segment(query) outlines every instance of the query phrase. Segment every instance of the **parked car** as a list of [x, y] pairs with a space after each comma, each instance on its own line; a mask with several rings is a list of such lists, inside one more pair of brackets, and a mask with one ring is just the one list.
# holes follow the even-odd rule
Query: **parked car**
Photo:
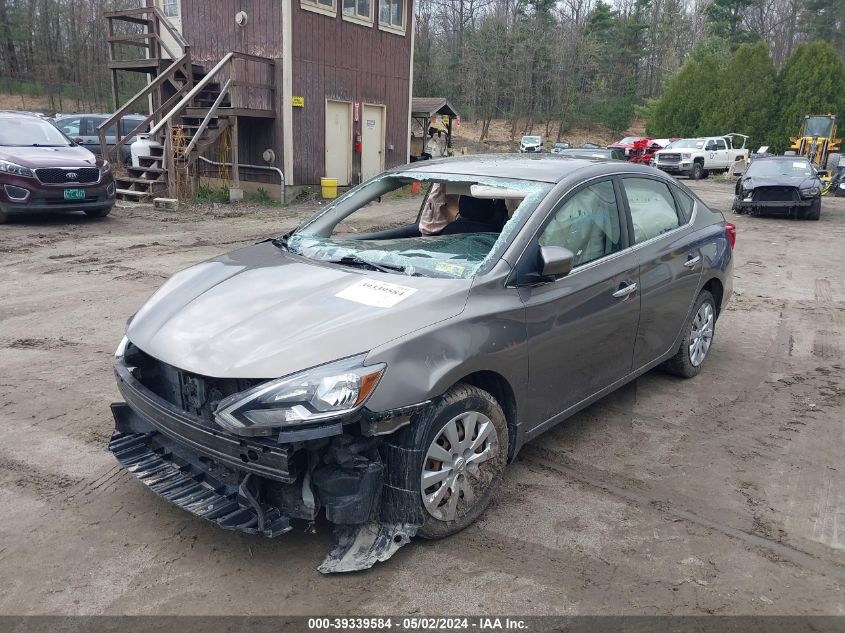
[[586, 142], [579, 146], [579, 148], [584, 149], [607, 149], [602, 146], [596, 143], [588, 142]]
[[[101, 154], [99, 134], [99, 126], [108, 120], [111, 115], [105, 114], [72, 114], [70, 115], [57, 115], [54, 119], [55, 125], [67, 136], [88, 149], [95, 154]], [[139, 125], [144, 122], [145, 116], [128, 116], [121, 119], [121, 137], [126, 137]], [[120, 155], [123, 164], [131, 164], [131, 156], [130, 147], [135, 138], [134, 134], [121, 147]], [[115, 127], [107, 129], [106, 140], [109, 148], [113, 148], [117, 143]], [[144, 133], [148, 130], [143, 127], [140, 133]]]
[[520, 143], [519, 153], [533, 153], [542, 152], [542, 145], [543, 147], [542, 137], [538, 136], [523, 136]]
[[0, 207], [0, 223], [5, 222], [11, 214], [46, 212], [83, 211], [90, 216], [106, 217], [115, 203], [115, 186], [109, 163], [97, 157], [65, 136], [46, 119], [28, 114], [0, 112]]
[[[668, 146], [654, 154], [654, 166], [669, 173], [686, 176], [694, 180], [706, 177], [711, 173], [725, 172], [729, 170], [739, 161], [748, 159], [749, 150], [744, 146], [748, 136], [732, 133], [721, 136], [681, 139], [673, 142]], [[741, 147], [734, 147], [734, 138], [742, 139]]]
[[758, 215], [768, 212], [790, 215], [811, 220], [819, 220], [821, 212], [821, 195], [823, 184], [816, 169], [805, 156], [769, 156], [751, 161], [743, 176], [737, 181], [733, 206], [734, 212]]
[[641, 145], [646, 144], [645, 147], [652, 139], [651, 137], [637, 136], [628, 136], [608, 146], [607, 149], [617, 149], [623, 151], [625, 157], [630, 157], [634, 150], [637, 143]]
[[831, 175], [831, 184], [830, 191], [834, 196], [845, 197], [845, 159], [840, 161], [839, 165]]
[[622, 150], [597, 148], [591, 149], [583, 148], [572, 148], [561, 150], [558, 154], [574, 158], [582, 158], [606, 160], [626, 160]]
[[[109, 447], [121, 465], [162, 497], [225, 528], [274, 537], [291, 529], [291, 519], [314, 520], [321, 511], [336, 527], [338, 544], [319, 568], [324, 572], [359, 570], [387, 559], [413, 536], [444, 538], [471, 524], [486, 508], [505, 468], [526, 442], [657, 365], [688, 379], [699, 373], [712, 347], [717, 320], [731, 294], [734, 228], [682, 185], [653, 168], [614, 161], [496, 155], [432, 160], [394, 169], [350, 190], [282, 237], [239, 249], [176, 274], [133, 316], [117, 350], [114, 368], [124, 401], [111, 406], [116, 426]], [[398, 188], [417, 182], [429, 189], [414, 223], [353, 237], [336, 233], [342, 222]]]
[[562, 150], [569, 149], [571, 146], [569, 142], [564, 141], [562, 142], [556, 142], [551, 149], [551, 153], [558, 154], [562, 152]]

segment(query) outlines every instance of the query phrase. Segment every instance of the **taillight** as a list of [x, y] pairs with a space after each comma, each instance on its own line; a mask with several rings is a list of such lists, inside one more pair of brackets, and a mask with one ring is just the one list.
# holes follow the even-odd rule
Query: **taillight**
[[736, 236], [737, 230], [735, 225], [731, 223], [725, 223], [725, 234], [729, 242], [732, 249], [734, 248], [736, 240]]

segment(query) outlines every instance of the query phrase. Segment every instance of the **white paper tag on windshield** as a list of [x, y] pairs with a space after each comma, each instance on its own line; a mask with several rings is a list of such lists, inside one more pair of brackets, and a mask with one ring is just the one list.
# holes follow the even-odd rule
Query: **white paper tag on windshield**
[[348, 287], [335, 295], [336, 297], [359, 303], [376, 307], [389, 308], [394, 306], [416, 292], [416, 289], [386, 282], [370, 279], [363, 279]]

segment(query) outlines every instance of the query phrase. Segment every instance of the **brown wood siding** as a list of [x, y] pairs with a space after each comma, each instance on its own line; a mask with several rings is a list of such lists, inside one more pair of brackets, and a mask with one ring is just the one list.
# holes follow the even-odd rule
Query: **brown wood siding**
[[[301, 9], [300, 0], [291, 0], [293, 4], [293, 56], [293, 95], [305, 97], [305, 108], [293, 108], [293, 148], [294, 180], [297, 185], [316, 184], [324, 174], [325, 152], [325, 99], [386, 105], [385, 138], [385, 168], [405, 163], [408, 142], [409, 98], [409, 79], [411, 48], [410, 20], [404, 37], [378, 29], [378, 1], [374, 0], [375, 25], [368, 27], [342, 20], [339, 6], [336, 18]], [[360, 171], [360, 154], [354, 154], [352, 181], [358, 183]], [[410, 19], [414, 0], [407, 0], [406, 14]], [[354, 131], [361, 131], [361, 120], [353, 124]]]
[[[262, 155], [265, 149], [273, 148], [277, 158], [273, 166], [281, 167], [283, 154], [282, 131], [282, 0], [181, 0], [183, 35], [191, 47], [192, 61], [210, 69], [229, 52], [240, 52], [272, 59], [275, 63], [274, 74], [275, 90], [271, 105], [278, 115], [272, 121], [242, 117], [239, 122], [239, 154], [241, 163], [263, 165]], [[270, 75], [262, 64], [237, 60], [239, 80], [258, 83], [266, 81]], [[267, 93], [257, 89], [239, 88], [240, 105], [246, 107], [267, 107]], [[249, 18], [245, 27], [238, 27], [235, 22], [235, 14], [244, 10]]]

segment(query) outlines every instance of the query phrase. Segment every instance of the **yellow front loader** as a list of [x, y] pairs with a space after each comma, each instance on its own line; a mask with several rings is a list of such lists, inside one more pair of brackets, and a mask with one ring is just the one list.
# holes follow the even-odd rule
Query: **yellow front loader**
[[820, 170], [825, 170], [830, 174], [834, 173], [842, 157], [841, 150], [842, 139], [837, 137], [837, 117], [831, 114], [825, 115], [805, 115], [802, 121], [798, 137], [790, 137], [791, 144], [789, 149], [797, 155], [805, 156]]

